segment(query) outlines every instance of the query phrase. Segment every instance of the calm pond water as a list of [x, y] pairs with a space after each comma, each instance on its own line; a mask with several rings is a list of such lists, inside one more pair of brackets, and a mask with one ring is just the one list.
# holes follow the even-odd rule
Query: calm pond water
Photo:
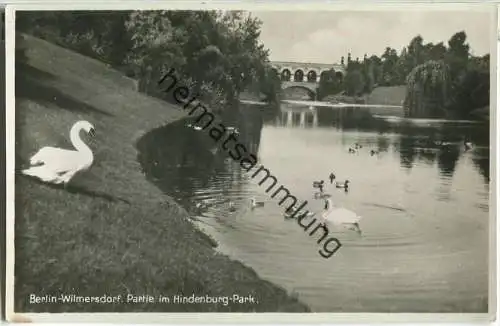
[[[489, 152], [488, 125], [418, 121], [413, 124], [381, 119], [385, 115], [401, 115], [399, 110], [387, 109], [310, 107], [283, 103], [277, 115], [263, 114], [268, 109], [262, 106], [242, 105], [240, 118], [230, 117], [226, 125], [239, 119], [239, 142], [245, 145], [273, 175], [299, 199], [308, 201], [308, 209], [320, 213], [325, 202], [315, 198], [312, 181], [324, 179], [334, 204], [354, 211], [363, 217], [360, 223], [362, 234], [346, 230], [332, 230], [343, 246], [330, 258], [325, 260], [319, 253], [322, 246], [316, 243], [317, 237], [308, 235], [295, 220], [284, 219], [282, 207], [266, 193], [264, 188], [223, 151], [205, 132], [192, 130], [184, 120], [153, 131], [144, 137], [138, 145], [140, 160], [149, 179], [193, 213], [198, 225], [218, 241], [220, 251], [254, 268], [261, 276], [295, 293], [316, 312], [486, 312], [488, 299]], [[328, 177], [332, 171], [340, 180], [350, 179], [351, 184], [348, 192], [330, 187]], [[265, 206], [252, 210], [249, 203], [252, 197], [265, 202]], [[472, 150], [464, 150], [463, 137], [471, 138], [475, 145]], [[349, 153], [348, 148], [355, 143], [363, 145], [356, 154]], [[438, 140], [452, 142], [446, 148], [435, 145]], [[196, 203], [207, 205], [205, 210], [196, 210]], [[372, 149], [379, 153], [370, 155]]]

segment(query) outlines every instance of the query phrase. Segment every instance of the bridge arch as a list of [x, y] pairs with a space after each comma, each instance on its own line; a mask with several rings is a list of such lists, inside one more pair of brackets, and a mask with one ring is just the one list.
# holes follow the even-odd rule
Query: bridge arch
[[320, 81], [323, 80], [328, 77], [328, 71], [330, 70], [322, 70], [320, 73]]
[[[345, 66], [340, 64], [301, 63], [297, 62], [277, 62], [277, 61], [270, 64], [276, 69], [280, 78], [283, 82], [296, 81], [299, 83], [306, 82], [317, 85], [323, 76], [325, 71], [329, 71], [334, 70], [334, 75], [337, 80], [342, 81], [345, 76]], [[314, 80], [314, 74], [316, 74], [316, 80]]]
[[282, 89], [284, 90], [299, 89], [306, 90], [308, 95], [311, 100], [315, 100], [317, 93], [317, 85], [316, 83], [312, 83], [305, 81], [300, 82], [294, 81], [285, 81], [287, 82], [282, 82]]
[[299, 82], [303, 82], [304, 78], [304, 71], [301, 69], [297, 69], [294, 73], [294, 81]]
[[291, 71], [289, 69], [285, 68], [281, 71], [280, 75], [280, 79], [283, 81], [290, 81], [291, 77]]
[[312, 70], [309, 70], [306, 76], [307, 76], [306, 78], [307, 82], [315, 82], [319, 81], [318, 77], [319, 77], [317, 73], [314, 69], [310, 69]]

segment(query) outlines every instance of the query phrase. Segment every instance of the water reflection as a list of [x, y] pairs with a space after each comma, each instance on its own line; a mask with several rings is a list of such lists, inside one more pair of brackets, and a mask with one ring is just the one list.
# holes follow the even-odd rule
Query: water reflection
[[[309, 201], [308, 209], [319, 213], [324, 202], [314, 199], [312, 180], [326, 179], [332, 171], [342, 180], [351, 179], [352, 187], [349, 192], [339, 191], [327, 184], [326, 188], [335, 203], [353, 210], [365, 218], [360, 221], [363, 237], [335, 230], [344, 247], [328, 261], [317, 254], [317, 245], [292, 221], [285, 220], [277, 203], [205, 132], [186, 127], [191, 121], [183, 121], [152, 131], [138, 143], [139, 159], [148, 178], [161, 189], [181, 203], [219, 242], [223, 252], [252, 266], [262, 276], [295, 292], [316, 311], [431, 312], [483, 312], [487, 309], [488, 283], [489, 142], [487, 126], [440, 123], [396, 123], [376, 118], [374, 114], [398, 114], [392, 109], [347, 108], [342, 110], [322, 107], [283, 105], [274, 116], [270, 108], [248, 105], [239, 107], [238, 115], [223, 117], [225, 125], [238, 129], [238, 140], [285, 185], [300, 199]], [[248, 203], [251, 197], [266, 201], [265, 208], [251, 211]], [[471, 151], [463, 147], [464, 138], [471, 139], [475, 145]], [[356, 153], [349, 153], [348, 149], [357, 142], [361, 147]]]
[[[196, 204], [193, 199], [201, 189], [212, 189], [213, 198], [206, 198], [205, 202], [212, 205], [221, 204], [232, 200], [230, 193], [241, 193], [244, 179], [242, 170], [221, 147], [223, 139], [219, 142], [214, 141], [205, 131], [198, 131], [187, 126], [194, 123], [195, 119], [186, 119], [172, 124], [167, 128], [159, 128], [152, 131], [142, 138], [137, 145], [140, 154], [138, 159], [142, 164], [144, 172], [160, 189], [174, 197], [180, 203], [192, 210]], [[258, 153], [263, 122], [263, 117], [258, 110], [242, 110], [241, 121], [247, 122], [239, 124], [237, 120], [222, 116], [224, 126], [236, 128], [238, 142], [244, 145], [250, 153]]]

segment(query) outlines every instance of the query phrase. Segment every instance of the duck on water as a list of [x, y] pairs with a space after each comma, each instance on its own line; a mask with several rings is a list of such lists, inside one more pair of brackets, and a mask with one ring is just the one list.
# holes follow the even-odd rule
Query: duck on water
[[345, 191], [348, 191], [350, 181], [348, 180], [347, 180], [344, 182], [336, 183], [336, 188], [343, 189], [345, 189]]
[[264, 202], [262, 201], [256, 201], [256, 199], [255, 198], [251, 198], [251, 208], [253, 209], [258, 207], [262, 207], [264, 206]]

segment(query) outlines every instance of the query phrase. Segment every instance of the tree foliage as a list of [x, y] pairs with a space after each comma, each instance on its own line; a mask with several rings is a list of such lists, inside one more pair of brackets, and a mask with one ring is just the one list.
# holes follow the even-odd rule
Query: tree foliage
[[361, 71], [359, 70], [348, 70], [346, 76], [344, 80], [345, 91], [347, 95], [351, 96], [355, 96], [360, 95], [363, 93], [365, 85], [365, 79]]
[[328, 95], [338, 93], [343, 88], [342, 80], [338, 78], [334, 69], [332, 69], [323, 72], [320, 76], [320, 80], [318, 90], [318, 98], [322, 98]]
[[376, 54], [369, 57], [365, 55], [363, 61], [352, 60], [349, 52], [346, 69], [347, 73], [343, 86], [346, 95], [360, 95], [360, 93], [370, 93], [374, 87], [385, 86], [407, 85], [407, 96], [405, 100], [406, 109], [411, 116], [450, 116], [464, 118], [469, 118], [478, 109], [489, 106], [489, 55], [477, 57], [471, 55], [465, 32], [461, 31], [454, 34], [449, 40], [446, 45], [442, 42], [436, 44], [424, 42], [423, 38], [419, 35], [410, 40], [409, 44], [398, 53], [394, 48], [387, 47], [379, 58]]
[[423, 116], [427, 117], [434, 116], [441, 116], [444, 112], [450, 86], [449, 69], [447, 65], [442, 61], [437, 61], [431, 60], [415, 67], [410, 73], [407, 78], [407, 92], [405, 100], [405, 106], [408, 107], [410, 116]]
[[196, 94], [214, 101], [227, 102], [236, 99], [240, 92], [252, 86], [265, 92], [269, 100], [275, 100], [279, 93], [270, 94], [269, 87], [275, 87], [276, 79], [270, 68], [267, 49], [259, 42], [261, 21], [241, 11], [153, 11], [83, 12], [74, 12], [20, 13], [18, 20], [18, 28], [22, 30], [50, 40], [108, 63], [124, 71], [130, 76], [138, 79], [142, 91], [158, 96], [164, 96], [156, 83], [167, 69], [174, 67], [178, 75], [183, 78]]

